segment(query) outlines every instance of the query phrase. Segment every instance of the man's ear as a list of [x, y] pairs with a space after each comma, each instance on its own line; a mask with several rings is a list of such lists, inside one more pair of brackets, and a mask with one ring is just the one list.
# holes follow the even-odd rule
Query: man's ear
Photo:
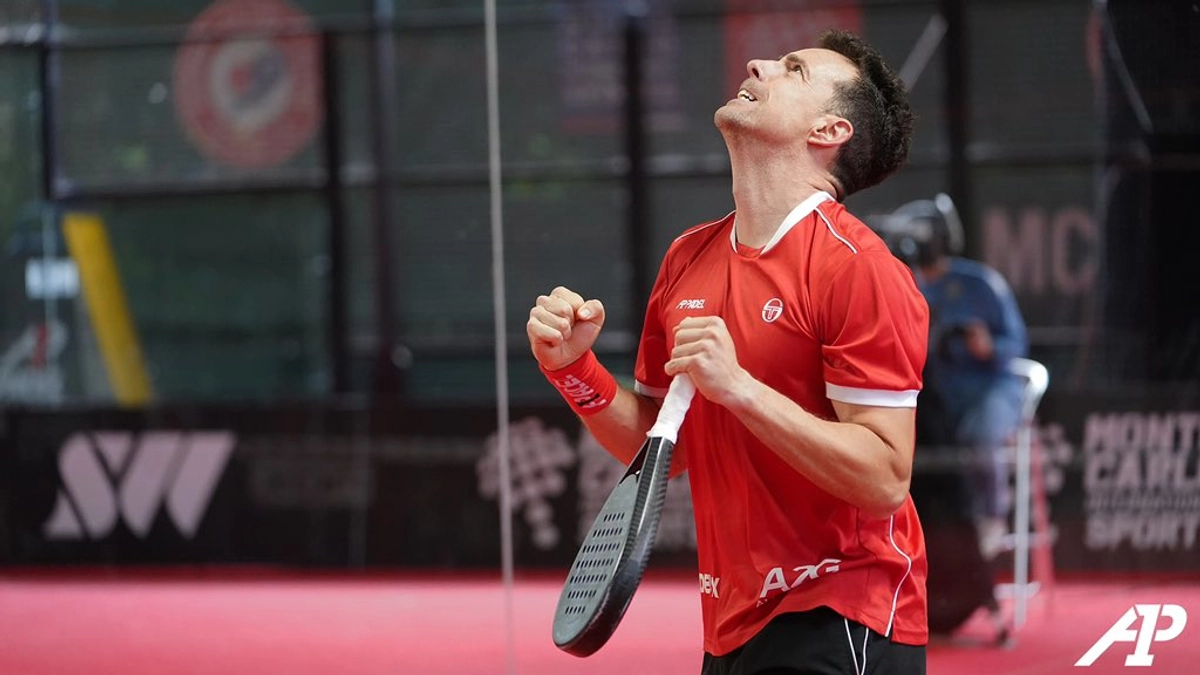
[[809, 133], [808, 142], [815, 145], [832, 148], [844, 144], [854, 135], [854, 129], [849, 120], [839, 116], [828, 114], [820, 117]]

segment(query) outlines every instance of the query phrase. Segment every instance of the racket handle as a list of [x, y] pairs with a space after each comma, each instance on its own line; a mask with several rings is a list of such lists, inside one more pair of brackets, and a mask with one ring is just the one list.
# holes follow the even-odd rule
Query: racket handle
[[687, 375], [681, 374], [674, 378], [669, 388], [655, 423], [648, 433], [648, 437], [665, 438], [673, 444], [677, 441], [677, 436], [695, 392], [695, 385]]

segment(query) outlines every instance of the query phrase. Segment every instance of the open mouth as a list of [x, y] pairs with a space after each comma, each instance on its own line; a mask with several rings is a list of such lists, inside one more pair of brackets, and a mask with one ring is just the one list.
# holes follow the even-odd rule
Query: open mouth
[[740, 89], [737, 95], [738, 99], [747, 101], [751, 102], [758, 101], [756, 97], [745, 89]]

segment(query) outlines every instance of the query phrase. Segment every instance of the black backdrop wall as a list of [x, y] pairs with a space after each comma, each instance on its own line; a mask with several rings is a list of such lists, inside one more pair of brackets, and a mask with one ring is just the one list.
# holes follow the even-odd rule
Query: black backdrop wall
[[1196, 208], [1196, 190], [1200, 182], [1200, 48], [1200, 12], [1195, 3], [1172, 0], [1118, 0], [1107, 3], [1101, 22], [1105, 140], [1101, 198], [1105, 237], [1105, 335], [1113, 360], [1110, 375], [1129, 383], [1200, 381], [1200, 275], [1196, 267], [1196, 252], [1200, 250], [1200, 221]]

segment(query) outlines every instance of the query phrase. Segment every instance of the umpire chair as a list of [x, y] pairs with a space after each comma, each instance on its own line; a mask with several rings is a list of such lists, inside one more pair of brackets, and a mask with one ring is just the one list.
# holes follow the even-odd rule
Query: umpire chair
[[[1043, 584], [1049, 584], [1053, 582], [1052, 540], [1046, 504], [1040, 447], [1034, 433], [1037, 410], [1049, 384], [1049, 372], [1043, 364], [1031, 359], [1017, 357], [1008, 364], [1009, 371], [1024, 382], [1021, 420], [1013, 448], [1014, 476], [1015, 487], [1014, 494], [1013, 531], [1006, 539], [1004, 548], [1013, 553], [1013, 583], [1001, 585], [998, 589], [1003, 595], [1011, 592], [1013, 600], [1011, 623], [1012, 635], [1025, 624], [1029, 599], [1037, 594]], [[1031, 558], [1035, 551], [1040, 562], [1037, 581], [1030, 580]]]

